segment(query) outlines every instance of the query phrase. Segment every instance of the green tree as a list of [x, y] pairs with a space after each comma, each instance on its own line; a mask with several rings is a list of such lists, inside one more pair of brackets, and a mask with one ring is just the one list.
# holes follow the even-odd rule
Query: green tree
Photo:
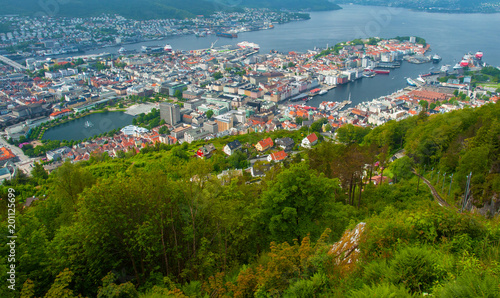
[[218, 80], [222, 78], [223, 76], [223, 75], [219, 70], [218, 72], [214, 72], [212, 75], [212, 77], [216, 80]]
[[403, 156], [403, 157], [398, 159], [391, 163], [389, 167], [391, 171], [394, 175], [397, 180], [402, 179], [408, 179], [412, 177], [413, 176], [412, 169], [414, 165], [413, 160], [407, 156]]
[[209, 119], [211, 119], [214, 113], [212, 110], [208, 110], [206, 113], [206, 117]]
[[48, 178], [48, 173], [44, 168], [42, 165], [35, 161], [34, 166], [31, 172], [32, 176], [36, 179], [44, 179], [44, 180]]
[[419, 103], [420, 107], [421, 105], [423, 109], [426, 110], [428, 109], [428, 105], [429, 105], [428, 101], [424, 100], [420, 100]]
[[262, 211], [261, 220], [270, 236], [272, 241], [284, 242], [285, 241], [292, 243], [294, 239], [299, 240], [311, 233], [311, 237], [317, 237], [322, 233], [322, 228], [320, 224], [324, 219], [325, 213], [328, 209], [329, 204], [333, 203], [335, 198], [333, 194], [338, 185], [338, 181], [329, 179], [313, 170], [309, 169], [305, 163], [293, 164], [289, 168], [282, 171], [275, 179], [268, 182], [269, 186], [263, 193], [261, 199]]

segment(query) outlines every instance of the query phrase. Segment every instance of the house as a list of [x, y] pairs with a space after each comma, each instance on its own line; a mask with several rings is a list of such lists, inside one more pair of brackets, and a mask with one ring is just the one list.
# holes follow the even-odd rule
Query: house
[[242, 146], [241, 143], [237, 140], [234, 141], [229, 143], [224, 146], [223, 150], [227, 155], [231, 155], [237, 150], [241, 149]]
[[295, 144], [294, 140], [293, 139], [289, 137], [284, 137], [286, 138], [276, 139], [275, 141], [276, 145], [286, 151], [291, 151], [293, 148]]
[[214, 145], [211, 143], [209, 144], [204, 146], [199, 149], [198, 149], [197, 153], [196, 153], [198, 157], [203, 158], [210, 158], [213, 152], [216, 150]]
[[62, 159], [67, 153], [71, 152], [71, 148], [65, 146], [51, 151], [47, 151], [46, 154], [46, 156], [49, 161]]
[[258, 142], [255, 146], [256, 150], [262, 152], [268, 149], [273, 147], [274, 145], [273, 141], [270, 137], [268, 138], [267, 138]]
[[306, 148], [310, 148], [318, 142], [318, 138], [316, 134], [314, 133], [311, 134], [307, 136], [307, 137], [303, 139], [301, 145]]
[[268, 156], [267, 160], [270, 162], [272, 161], [279, 162], [283, 161], [288, 156], [287, 153], [286, 154], [284, 150], [278, 152], [272, 153]]

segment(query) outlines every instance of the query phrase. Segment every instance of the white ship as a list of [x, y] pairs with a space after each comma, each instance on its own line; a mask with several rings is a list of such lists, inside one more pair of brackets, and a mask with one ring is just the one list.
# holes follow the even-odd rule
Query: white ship
[[164, 48], [164, 51], [167, 52], [172, 52], [172, 46], [168, 44], [166, 44]]
[[324, 90], [322, 90], [317, 94], [322, 95], [323, 95], [327, 93], [328, 93], [328, 91], [323, 89]]
[[252, 49], [256, 51], [257, 51], [261, 48], [260, 47], [258, 44], [252, 43], [245, 41], [241, 42], [236, 45], [244, 49]]

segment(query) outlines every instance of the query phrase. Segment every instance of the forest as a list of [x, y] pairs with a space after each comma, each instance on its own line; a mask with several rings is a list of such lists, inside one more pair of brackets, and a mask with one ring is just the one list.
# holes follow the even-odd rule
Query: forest
[[[311, 149], [302, 149], [281, 163], [272, 163], [264, 177], [254, 178], [245, 170], [222, 175], [227, 168], [246, 168], [246, 159], [230, 162], [216, 142], [217, 151], [210, 159], [194, 158], [190, 150], [208, 143], [201, 140], [190, 145], [154, 146], [113, 159], [105, 154], [92, 156], [91, 160], [75, 163], [67, 162], [49, 175], [40, 164], [35, 166], [31, 176], [20, 175], [0, 187], [0, 212], [2, 240], [9, 235], [8, 202], [14, 192], [16, 198], [15, 231], [15, 290], [10, 290], [4, 282], [0, 288], [0, 297], [383, 297], [407, 297], [429, 295], [440, 297], [500, 297], [500, 219], [494, 213], [481, 211], [485, 204], [498, 201], [500, 186], [500, 103], [491, 103], [479, 108], [467, 108], [449, 113], [430, 116], [423, 112], [416, 116], [371, 129], [349, 125], [336, 129], [336, 142], [325, 138]], [[3, 240], [0, 249], [0, 275], [2, 280], [8, 280], [10, 246]], [[243, 145], [263, 136], [250, 134], [217, 140], [222, 144], [238, 138]], [[439, 204], [421, 177], [425, 179], [450, 206]], [[463, 199], [466, 189], [470, 188], [470, 202], [462, 211]], [[280, 135], [300, 138], [301, 132], [280, 131]], [[35, 197], [31, 205], [25, 206], [27, 199]]]

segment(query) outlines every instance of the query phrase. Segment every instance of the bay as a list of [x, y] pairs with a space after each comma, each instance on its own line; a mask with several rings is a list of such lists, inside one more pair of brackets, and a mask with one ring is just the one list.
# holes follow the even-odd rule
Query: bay
[[[354, 104], [389, 94], [406, 86], [405, 76], [415, 78], [420, 74], [428, 73], [431, 68], [447, 64], [452, 66], [468, 52], [474, 53], [480, 50], [484, 52], [484, 61], [495, 66], [500, 65], [500, 56], [498, 52], [500, 45], [500, 14], [454, 14], [422, 12], [405, 9], [371, 6], [345, 5], [341, 11], [310, 12], [311, 20], [294, 22], [275, 26], [275, 29], [240, 33], [237, 39], [219, 38], [215, 36], [199, 38], [192, 35], [166, 38], [162, 40], [125, 45], [125, 49], [135, 49], [139, 51], [143, 45], [159, 45], [170, 44], [174, 50], [188, 50], [208, 48], [215, 42], [215, 46], [234, 45], [244, 40], [260, 44], [262, 54], [274, 50], [286, 53], [290, 51], [304, 52], [316, 47], [321, 48], [341, 42], [358, 38], [377, 37], [388, 38], [398, 36], [418, 36], [424, 38], [431, 46], [431, 53], [439, 54], [443, 59], [439, 65], [424, 64], [420, 65], [403, 64], [401, 68], [393, 71], [387, 76], [379, 75], [371, 79], [363, 79], [334, 89], [323, 96], [317, 97], [308, 103], [316, 107], [322, 100], [336, 101], [348, 99], [349, 93]], [[92, 54], [104, 52], [117, 53], [120, 46], [86, 52]]]

